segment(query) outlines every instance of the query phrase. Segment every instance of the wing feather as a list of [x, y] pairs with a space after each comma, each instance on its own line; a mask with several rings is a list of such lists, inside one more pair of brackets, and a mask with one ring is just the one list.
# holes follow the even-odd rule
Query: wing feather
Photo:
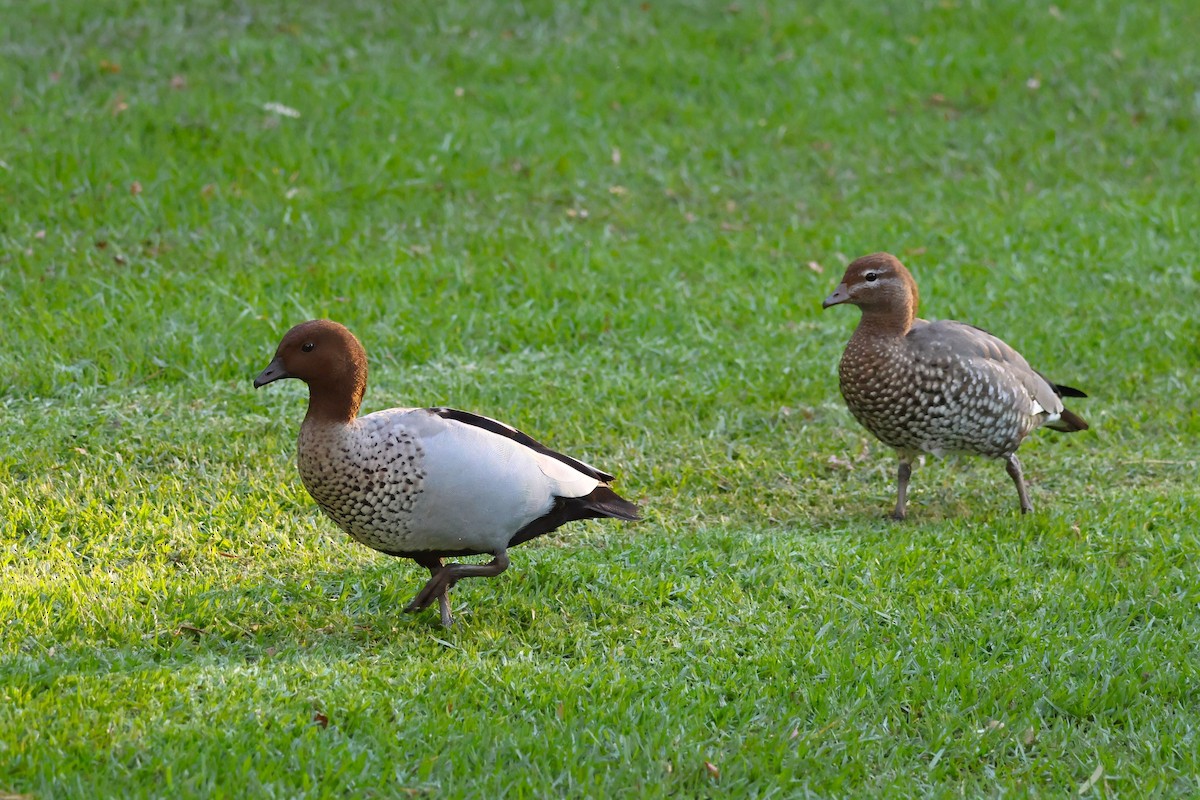
[[927, 322], [920, 319], [921, 325], [915, 324], [908, 335], [913, 342], [931, 350], [938, 347], [946, 348], [952, 353], [968, 360], [977, 360], [986, 364], [985, 368], [998, 369], [1023, 387], [1040, 411], [1056, 418], [1063, 412], [1063, 405], [1055, 385], [1030, 366], [1023, 356], [1002, 340], [985, 330], [968, 324], [952, 321]]
[[[433, 407], [425, 410], [429, 413], [442, 418], [455, 421], [485, 430], [512, 440], [532, 450], [544, 458], [539, 459], [544, 471], [558, 471], [544, 462], [546, 458], [559, 462], [590, 478], [607, 484], [614, 480], [614, 476], [604, 472], [584, 462], [551, 449], [514, 427], [485, 416], [446, 407]], [[561, 479], [562, 473], [552, 476]]]

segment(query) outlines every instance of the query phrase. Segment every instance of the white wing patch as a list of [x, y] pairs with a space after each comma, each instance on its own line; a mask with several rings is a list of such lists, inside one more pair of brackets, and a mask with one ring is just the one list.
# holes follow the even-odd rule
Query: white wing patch
[[593, 491], [600, 483], [596, 479], [582, 473], [558, 459], [526, 448], [534, 457], [541, 471], [555, 486], [554, 494], [564, 497], [578, 497], [586, 495]]

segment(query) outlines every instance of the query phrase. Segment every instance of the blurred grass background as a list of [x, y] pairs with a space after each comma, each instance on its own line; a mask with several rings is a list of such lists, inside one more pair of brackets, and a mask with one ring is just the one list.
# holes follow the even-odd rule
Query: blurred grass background
[[[984, 795], [1058, 792], [1180, 796], [1197, 792], [1196, 396], [1200, 67], [1191, 56], [1200, 13], [1191, 3], [588, 3], [195, 2], [1, 2], [0, 273], [6, 328], [0, 368], [0, 790], [36, 796], [699, 796]], [[317, 315], [345, 322], [367, 345], [372, 371], [366, 407], [449, 404], [498, 417], [619, 475], [617, 489], [647, 506], [642, 525], [578, 525], [517, 551], [508, 574], [455, 589], [456, 629], [397, 612], [421, 581], [420, 570], [357, 547], [318, 514], [293, 473], [302, 386], [256, 395], [249, 385], [288, 326]], [[931, 462], [915, 471], [910, 523], [888, 524], [895, 460], [844, 411], [834, 369], [856, 314], [818, 309], [850, 258], [882, 248], [897, 253], [919, 279], [925, 317], [967, 320], [1003, 336], [1041, 370], [1092, 395], [1073, 406], [1094, 428], [1074, 437], [1038, 434], [1022, 450], [1038, 514], [1023, 520], [999, 464]]]

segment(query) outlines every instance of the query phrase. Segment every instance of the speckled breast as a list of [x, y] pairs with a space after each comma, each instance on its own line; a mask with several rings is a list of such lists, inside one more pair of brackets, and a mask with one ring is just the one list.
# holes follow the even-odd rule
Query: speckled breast
[[422, 467], [423, 453], [419, 444], [410, 434], [393, 426], [366, 425], [360, 420], [348, 426], [302, 427], [298, 447], [298, 469], [305, 487], [319, 506], [337, 525], [362, 544], [383, 551], [404, 551], [410, 534], [412, 509], [423, 489], [425, 475]]
[[1019, 412], [1020, 404], [1013, 388], [971, 373], [960, 359], [948, 353], [922, 358], [895, 346], [866, 347], [850, 343], [839, 365], [840, 389], [850, 411], [859, 422], [884, 443], [897, 449], [941, 455], [957, 451], [999, 458], [1013, 452], [1034, 423], [1030, 416]]

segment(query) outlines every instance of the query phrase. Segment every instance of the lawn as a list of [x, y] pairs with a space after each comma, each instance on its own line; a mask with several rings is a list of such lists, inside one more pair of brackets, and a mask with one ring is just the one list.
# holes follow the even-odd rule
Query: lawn
[[[661, 2], [336, 2], [0, 1], [0, 285], [5, 333], [0, 352], [0, 797], [499, 797], [1200, 796], [1200, 490], [1197, 486], [1200, 376], [1200, 66], [1194, 56], [1200, 9], [1194, 2]], [[286, 329], [312, 316], [341, 320], [361, 337], [372, 361], [366, 409], [445, 404], [495, 416], [618, 475], [616, 490], [645, 506], [642, 523], [580, 522], [513, 551], [510, 571], [454, 589], [455, 628], [399, 610], [425, 581], [425, 571], [355, 544], [317, 511], [294, 471], [304, 386], [250, 387]], [[1085, 434], [1037, 433], [1021, 450], [1036, 512], [1023, 518], [1001, 463], [933, 458], [915, 468], [907, 523], [889, 522], [896, 459], [852, 420], [837, 391], [836, 363], [858, 312], [819, 307], [850, 259], [879, 249], [897, 253], [919, 280], [924, 316], [967, 320], [1005, 337], [1051, 378], [1090, 393], [1070, 406], [1093, 425]]]

